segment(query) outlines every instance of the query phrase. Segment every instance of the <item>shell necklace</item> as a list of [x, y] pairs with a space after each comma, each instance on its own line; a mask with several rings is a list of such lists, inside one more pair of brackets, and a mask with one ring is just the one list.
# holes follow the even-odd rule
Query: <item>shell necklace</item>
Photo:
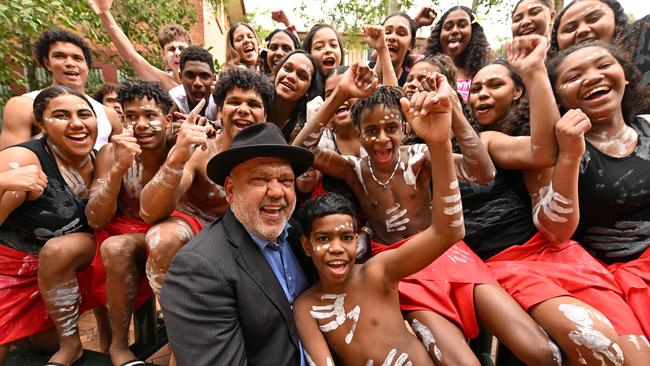
[[371, 162], [370, 163], [370, 158], [368, 158], [368, 164], [371, 175], [371, 176], [375, 182], [381, 186], [383, 191], [387, 191], [387, 186], [392, 180], [398, 169], [400, 161], [401, 161], [401, 153], [399, 148], [398, 147], [397, 161], [391, 174], [386, 181], [382, 183], [382, 182], [378, 180], [374, 173]]

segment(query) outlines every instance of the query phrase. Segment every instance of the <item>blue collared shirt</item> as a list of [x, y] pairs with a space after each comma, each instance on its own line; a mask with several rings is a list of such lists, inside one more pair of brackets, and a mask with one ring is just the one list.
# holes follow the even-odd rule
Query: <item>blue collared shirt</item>
[[294, 303], [295, 298], [308, 288], [308, 281], [289, 245], [287, 238], [291, 226], [288, 222], [280, 235], [277, 244], [262, 238], [246, 228], [245, 228], [266, 259], [283, 289], [290, 305]]
[[[244, 227], [262, 253], [274, 273], [284, 292], [291, 307], [294, 301], [308, 286], [308, 280], [293, 253], [287, 239], [289, 230], [291, 226], [288, 222], [279, 237], [278, 243], [274, 243], [257, 235], [244, 226]], [[301, 366], [305, 366], [304, 352], [300, 344]]]

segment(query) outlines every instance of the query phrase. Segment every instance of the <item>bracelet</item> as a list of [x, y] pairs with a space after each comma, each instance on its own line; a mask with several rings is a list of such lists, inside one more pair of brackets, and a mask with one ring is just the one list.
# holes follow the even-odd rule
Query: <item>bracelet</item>
[[291, 24], [293, 25], [288, 26], [286, 29], [293, 32], [296, 32], [296, 28], [295, 25]]

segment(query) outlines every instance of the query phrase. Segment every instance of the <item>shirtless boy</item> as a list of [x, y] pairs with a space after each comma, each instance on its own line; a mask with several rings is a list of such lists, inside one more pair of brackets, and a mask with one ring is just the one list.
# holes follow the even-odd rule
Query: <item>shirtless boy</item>
[[301, 241], [304, 250], [312, 259], [319, 273], [319, 281], [300, 296], [294, 304], [294, 316], [309, 363], [317, 365], [333, 365], [333, 353], [346, 365], [393, 365], [393, 360], [400, 365], [434, 365], [424, 346], [405, 327], [399, 304], [398, 281], [424, 268], [465, 234], [461, 210], [457, 210], [455, 198], [459, 196], [451, 146], [451, 90], [444, 78], [440, 78], [435, 92], [419, 92], [411, 100], [412, 104], [403, 100], [404, 110], [410, 109], [409, 122], [418, 135], [425, 141], [432, 159], [436, 161], [436, 167], [431, 170], [432, 184], [431, 214], [429, 227], [413, 237], [397, 249], [376, 255], [365, 263], [355, 265], [356, 241], [354, 214], [350, 203], [341, 196], [330, 193], [308, 203], [299, 216], [304, 231]]
[[145, 232], [150, 227], [139, 218], [140, 194], [143, 186], [155, 176], [168, 154], [165, 129], [172, 102], [167, 93], [157, 83], [142, 81], [126, 81], [119, 90], [119, 98], [128, 128], [124, 133], [113, 137], [112, 143], [106, 145], [98, 154], [89, 202], [85, 208], [89, 225], [95, 230], [100, 254], [106, 273], [104, 286], [102, 273], [98, 273], [96, 291], [99, 298], [107, 304], [112, 337], [109, 349], [114, 366], [129, 361], [135, 361], [135, 357], [128, 347], [128, 329], [134, 307], [142, 304], [151, 294], [146, 280], [138, 282], [142, 278], [146, 257]]
[[[210, 158], [229, 147], [234, 136], [242, 129], [249, 125], [264, 122], [274, 97], [274, 88], [270, 81], [249, 68], [233, 67], [222, 72], [214, 92], [214, 98], [218, 108], [223, 127], [215, 139], [206, 139], [206, 127], [196, 124], [196, 119], [188, 119], [182, 126], [175, 144], [155, 179], [145, 186], [142, 191], [140, 214], [144, 221], [150, 223], [158, 223], [149, 230], [147, 238], [150, 254], [147, 264], [147, 274], [154, 292], [158, 293], [162, 285], [163, 277], [176, 253], [194, 234], [188, 225], [187, 220], [170, 216], [174, 208], [196, 218], [204, 226], [225, 213], [228, 207], [223, 188], [213, 183], [207, 176], [206, 166]], [[208, 147], [204, 150], [191, 148], [197, 144], [204, 144]], [[189, 235], [178, 235], [185, 232]]]
[[189, 34], [185, 29], [178, 25], [170, 25], [161, 29], [158, 34], [158, 39], [166, 65], [169, 71], [163, 71], [152, 65], [141, 55], [137, 51], [131, 42], [122, 31], [110, 11], [113, 0], [87, 0], [88, 4], [99, 18], [108, 36], [115, 46], [121, 58], [132, 66], [139, 77], [144, 80], [151, 81], [157, 81], [161, 83], [164, 90], [168, 91], [181, 83], [179, 72], [180, 58], [181, 51], [191, 45], [191, 39]]
[[[404, 114], [399, 103], [404, 94], [395, 87], [379, 87], [372, 95], [355, 103], [351, 112], [354, 123], [358, 126], [360, 142], [369, 155], [361, 159], [351, 156], [342, 156], [331, 150], [314, 148], [315, 158], [313, 167], [329, 175], [345, 180], [357, 197], [370, 229], [373, 254], [399, 248], [407, 239], [428, 227], [433, 213], [430, 206], [422, 203], [431, 201], [430, 178], [431, 165], [438, 163], [430, 157], [426, 144], [402, 146]], [[550, 342], [536, 324], [498, 284], [484, 263], [462, 242], [458, 242], [424, 270], [402, 280], [399, 287], [401, 307], [415, 328], [423, 330], [422, 339], [430, 332], [437, 340], [429, 349], [432, 357], [437, 363], [471, 365], [479, 365], [478, 361], [464, 340], [478, 336], [478, 319], [523, 360], [540, 365], [554, 363], [552, 350], [538, 346]], [[295, 140], [294, 145], [315, 146], [321, 131], [341, 103], [351, 97], [364, 97], [353, 65], [343, 77], [337, 88]], [[484, 147], [472, 146], [468, 149], [463, 148], [463, 142], [470, 139], [464, 136], [458, 139], [464, 154], [454, 154], [454, 168], [458, 177], [472, 177], [481, 183], [493, 179], [494, 166], [471, 163], [485, 160], [486, 151]], [[453, 214], [460, 209], [460, 196], [448, 197], [448, 213]], [[438, 86], [443, 76], [433, 72], [430, 83]], [[457, 137], [467, 133], [467, 128], [453, 128]], [[497, 316], [496, 310], [509, 316], [508, 322]], [[415, 92], [411, 98], [420, 98], [421, 92]], [[457, 108], [455, 99], [450, 109]]]

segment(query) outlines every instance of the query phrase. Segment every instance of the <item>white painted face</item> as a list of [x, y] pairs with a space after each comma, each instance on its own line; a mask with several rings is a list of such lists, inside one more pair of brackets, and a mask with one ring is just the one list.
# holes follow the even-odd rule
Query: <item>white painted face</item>
[[180, 66], [180, 55], [183, 49], [184, 49], [190, 46], [187, 42], [178, 40], [174, 40], [164, 46], [163, 54], [168, 67], [172, 70], [174, 74], [178, 74]]

